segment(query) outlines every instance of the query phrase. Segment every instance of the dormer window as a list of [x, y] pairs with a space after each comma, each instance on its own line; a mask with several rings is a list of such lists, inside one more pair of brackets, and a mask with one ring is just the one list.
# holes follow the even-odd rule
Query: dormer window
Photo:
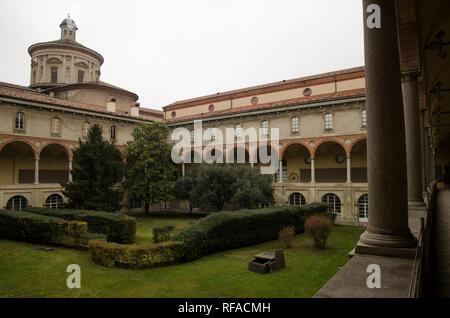
[[16, 113], [15, 124], [15, 129], [19, 130], [23, 130], [24, 128], [24, 113], [22, 112], [18, 112]]

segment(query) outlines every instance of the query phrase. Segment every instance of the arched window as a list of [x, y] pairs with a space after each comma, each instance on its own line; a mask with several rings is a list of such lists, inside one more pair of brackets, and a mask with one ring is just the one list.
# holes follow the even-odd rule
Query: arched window
[[110, 138], [111, 140], [115, 140], [116, 138], [116, 126], [114, 125], [112, 125], [110, 131]]
[[362, 222], [368, 222], [368, 194], [363, 194], [358, 200], [358, 209], [359, 221]]
[[292, 206], [301, 206], [306, 204], [306, 201], [304, 197], [301, 193], [295, 192], [289, 196], [289, 204]]
[[61, 196], [58, 194], [53, 194], [48, 197], [47, 198], [45, 202], [45, 206], [51, 209], [57, 209], [62, 208], [63, 204], [63, 200]]
[[7, 201], [6, 209], [9, 210], [20, 211], [28, 206], [28, 202], [26, 198], [22, 196], [18, 195], [17, 195], [15, 196], [14, 196]]
[[329, 194], [325, 194], [322, 199], [322, 202], [331, 204], [331, 206], [328, 211], [332, 213], [339, 214], [341, 213], [341, 204], [340, 200], [338, 196], [332, 193], [327, 193]]

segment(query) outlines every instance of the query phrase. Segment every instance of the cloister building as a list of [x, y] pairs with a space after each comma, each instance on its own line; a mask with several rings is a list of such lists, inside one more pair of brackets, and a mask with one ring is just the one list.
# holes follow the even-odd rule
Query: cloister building
[[[258, 168], [262, 165], [258, 157], [259, 151], [259, 143], [251, 141], [245, 133], [250, 127], [267, 135], [271, 147], [268, 152], [277, 152], [279, 160], [278, 172], [273, 173], [276, 204], [297, 205], [320, 201], [332, 203], [338, 222], [354, 224], [367, 221], [368, 206], [367, 201], [366, 119], [364, 66], [345, 70], [262, 85], [176, 102], [163, 108], [165, 120], [171, 128], [184, 127], [191, 130], [192, 145], [195, 141], [194, 121], [201, 120], [204, 133], [201, 137], [202, 149], [196, 151], [194, 144], [188, 153], [183, 154], [183, 158], [191, 163], [181, 162], [183, 173], [196, 164], [193, 159], [204, 159], [206, 145], [219, 134], [226, 136], [226, 128], [235, 130], [235, 143], [232, 149], [226, 147], [214, 149], [223, 153], [224, 161], [231, 157], [236, 157], [240, 150], [245, 152], [245, 164]], [[270, 133], [273, 128], [278, 128], [279, 144], [275, 145], [271, 143]]]

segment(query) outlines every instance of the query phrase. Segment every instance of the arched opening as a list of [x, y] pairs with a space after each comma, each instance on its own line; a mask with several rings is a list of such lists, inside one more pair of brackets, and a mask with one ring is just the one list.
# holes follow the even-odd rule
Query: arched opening
[[57, 194], [50, 194], [52, 195], [48, 196], [45, 202], [44, 206], [51, 209], [59, 209], [63, 207], [63, 199], [61, 195]]
[[327, 211], [335, 214], [340, 214], [341, 212], [341, 202], [338, 196], [333, 193], [326, 193], [322, 198], [322, 202], [330, 204], [330, 206]]
[[249, 165], [250, 163], [250, 156], [247, 150], [243, 147], [238, 146], [233, 148], [233, 150], [229, 151], [227, 155], [226, 162], [226, 163], [231, 164], [242, 164]]
[[270, 145], [265, 145], [258, 147], [253, 157], [254, 165], [256, 169], [267, 168], [268, 170], [264, 174], [272, 174], [273, 182], [276, 182], [277, 177], [276, 175], [279, 169], [279, 154], [278, 150], [274, 148]]
[[5, 145], [0, 152], [0, 184], [17, 184], [34, 183], [34, 178], [35, 174], [34, 170], [35, 166], [35, 156], [33, 148], [25, 142], [19, 141], [14, 141]]
[[[286, 167], [287, 182], [311, 182], [311, 169], [310, 152], [304, 145], [300, 144], [291, 144], [284, 150], [283, 155], [283, 159], [286, 163], [287, 169]], [[285, 166], [283, 161], [283, 168]]]
[[297, 192], [293, 192], [289, 197], [289, 204], [292, 206], [301, 206], [306, 204], [306, 201], [304, 197], [301, 193]]
[[204, 162], [208, 164], [213, 163], [225, 163], [225, 159], [222, 151], [213, 147], [205, 149], [204, 154]]
[[28, 207], [28, 200], [24, 197], [20, 195], [15, 195], [7, 201], [6, 209], [9, 210], [17, 211], [21, 211], [27, 207]]
[[354, 144], [351, 150], [351, 181], [354, 182], [367, 183], [367, 143], [366, 139], [363, 139]]
[[315, 181], [318, 182], [341, 183], [346, 182], [347, 176], [346, 153], [344, 149], [341, 145], [336, 142], [331, 141], [327, 141], [319, 145], [315, 152]]
[[359, 222], [368, 222], [368, 194], [363, 194], [358, 200], [358, 214]]
[[39, 183], [52, 183], [67, 182], [69, 175], [69, 170], [68, 155], [66, 149], [62, 146], [58, 144], [49, 144], [42, 150], [40, 154], [39, 167]]

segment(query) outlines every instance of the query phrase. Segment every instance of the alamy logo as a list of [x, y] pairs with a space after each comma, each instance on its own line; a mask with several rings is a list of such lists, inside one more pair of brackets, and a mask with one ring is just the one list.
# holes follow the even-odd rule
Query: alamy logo
[[68, 264], [66, 271], [67, 273], [71, 273], [68, 277], [66, 281], [66, 283], [67, 287], [71, 289], [76, 288], [81, 288], [81, 270], [79, 265], [75, 264], [70, 264], [69, 266]]
[[[224, 137], [221, 130], [213, 128], [208, 128], [203, 132], [202, 120], [194, 120], [194, 130], [190, 131], [189, 129], [182, 127], [174, 129], [172, 133], [172, 141], [176, 143], [172, 149], [171, 157], [173, 162], [177, 164], [184, 163], [247, 163], [254, 164], [261, 163], [260, 172], [263, 174], [272, 174], [276, 173], [279, 167], [279, 129], [265, 127], [257, 129], [251, 127], [244, 130], [241, 128], [226, 128]], [[208, 143], [204, 146], [202, 141], [208, 141]], [[248, 148], [244, 145], [247, 144]]]
[[381, 28], [381, 10], [379, 5], [375, 4], [371, 4], [367, 6], [366, 12], [371, 14], [367, 17], [366, 23], [368, 28], [371, 29], [377, 28]]
[[381, 288], [381, 270], [379, 265], [377, 264], [369, 264], [366, 270], [367, 273], [371, 273], [368, 277], [366, 281], [366, 284], [368, 288]]

